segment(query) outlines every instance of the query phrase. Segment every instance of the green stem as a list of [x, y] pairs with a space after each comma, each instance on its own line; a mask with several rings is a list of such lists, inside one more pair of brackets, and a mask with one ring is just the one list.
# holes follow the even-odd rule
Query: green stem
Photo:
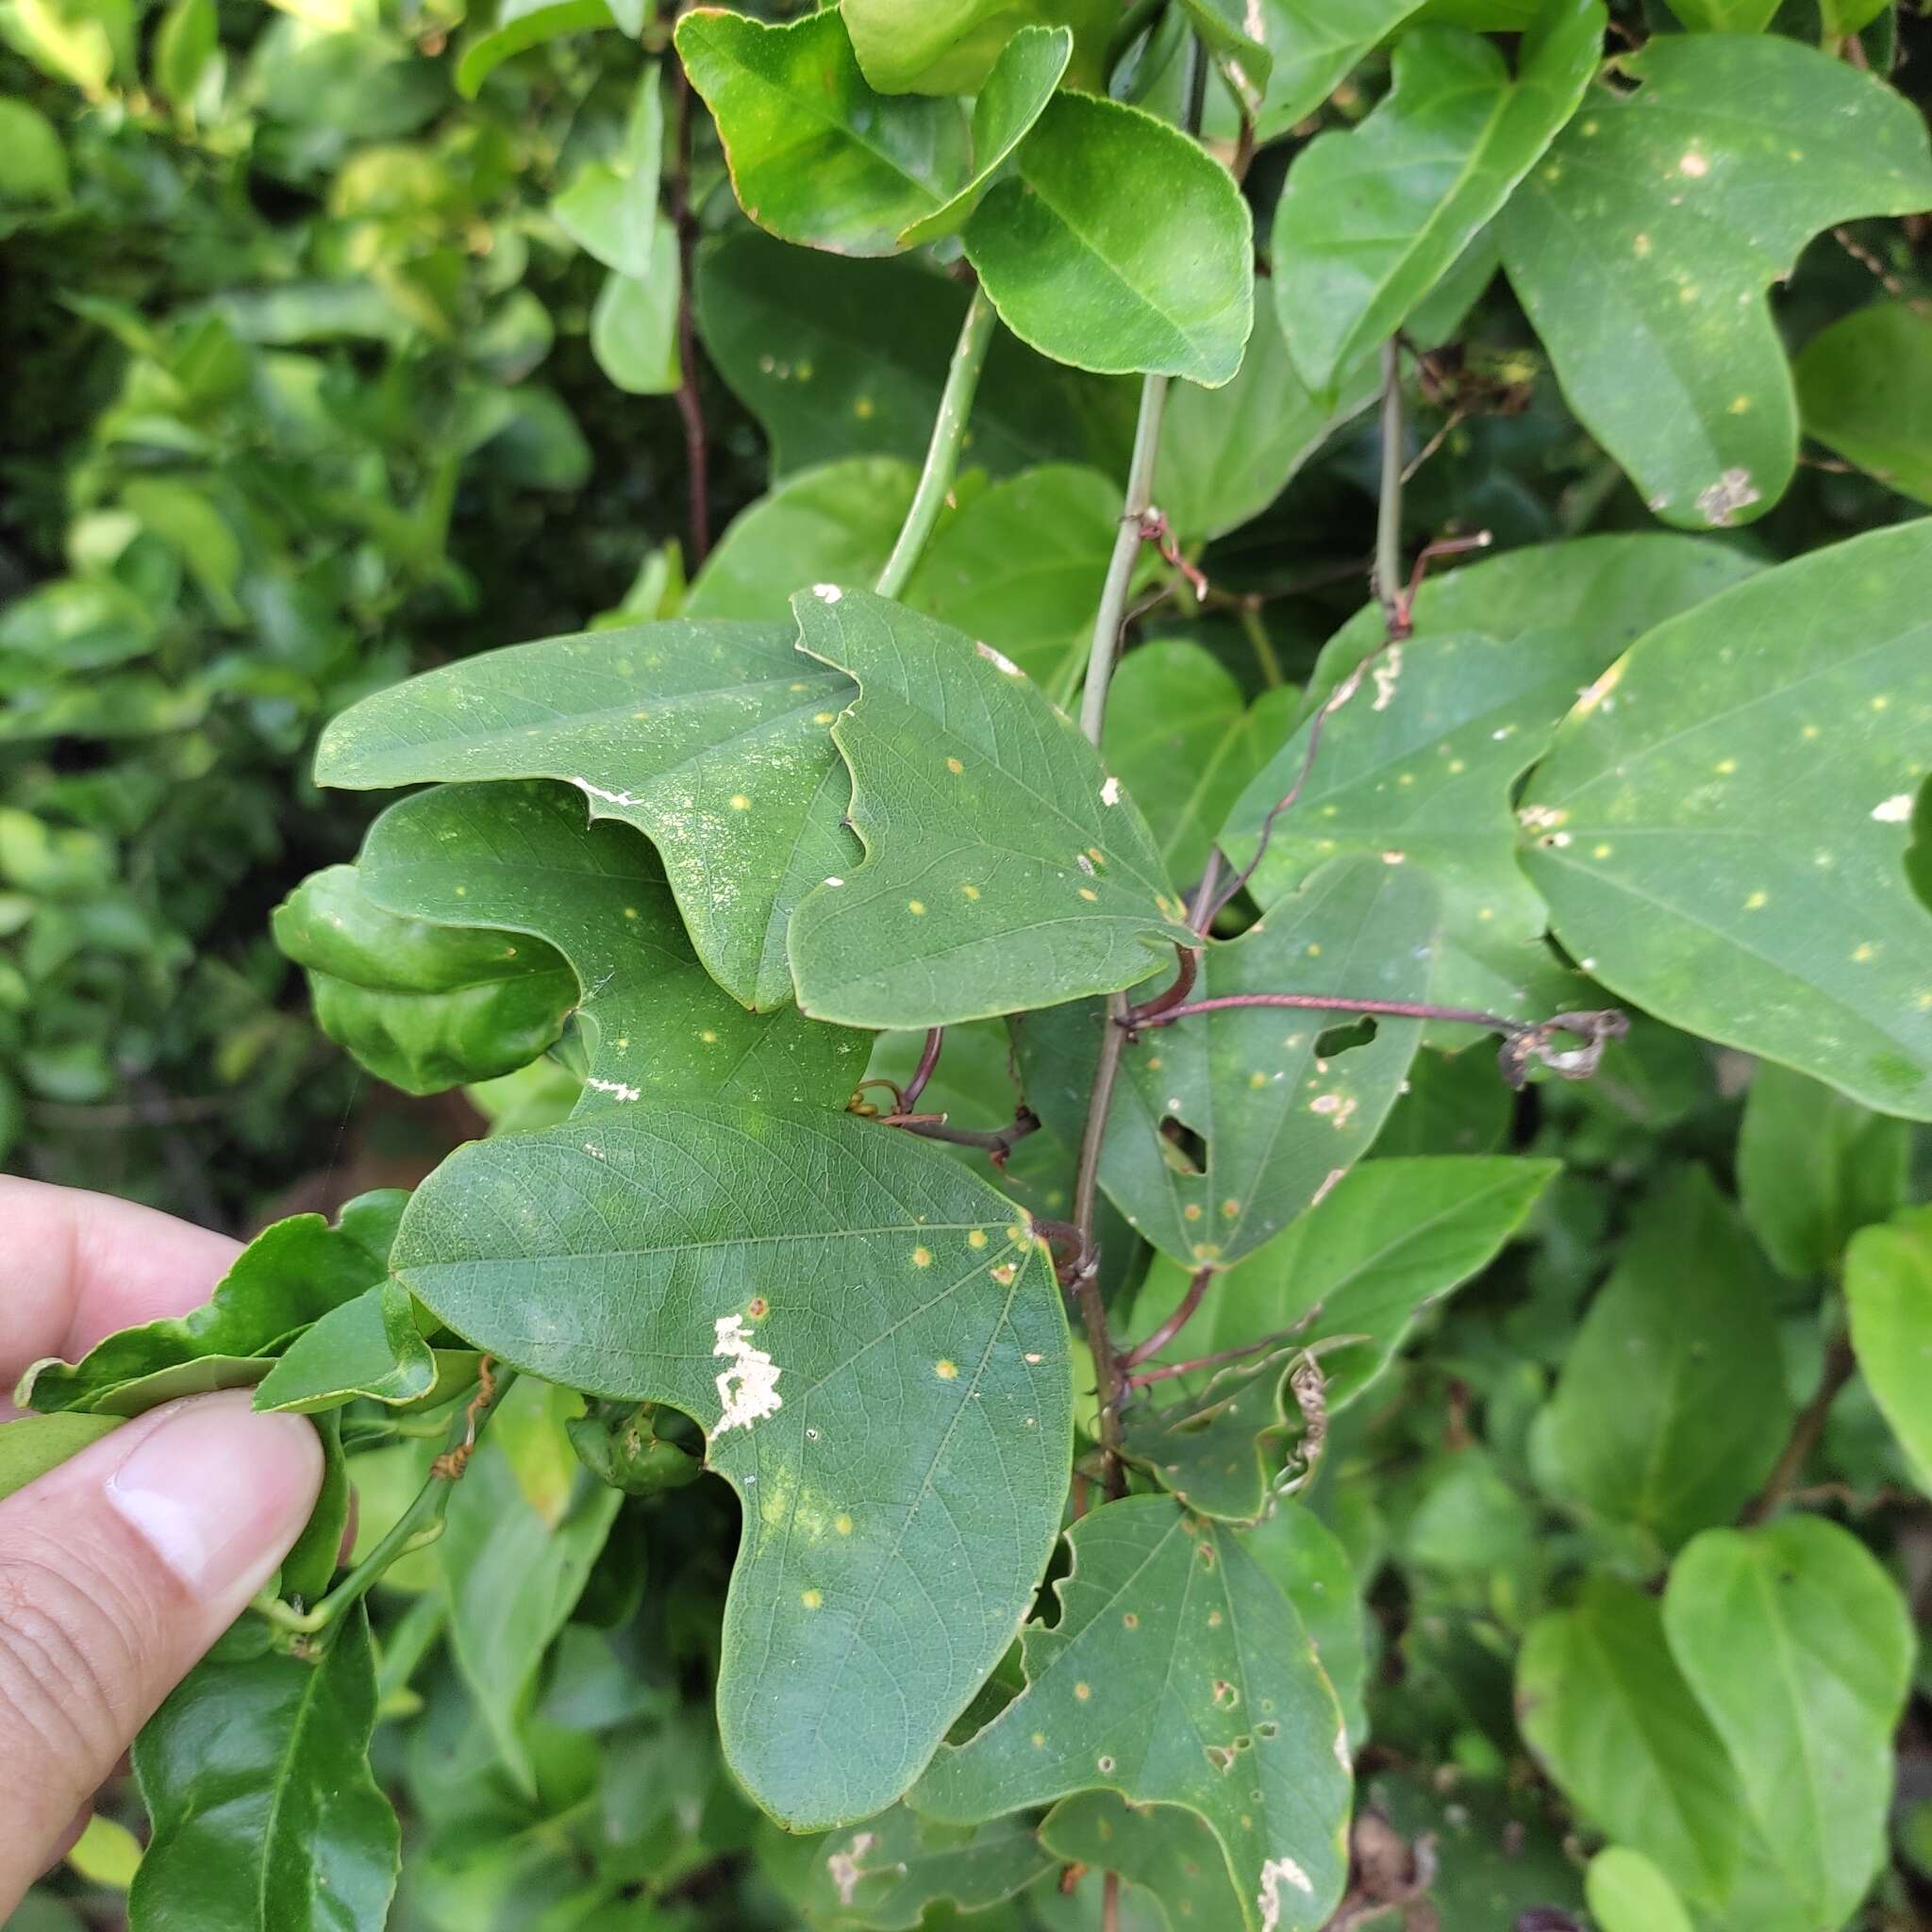
[[1091, 742], [1100, 744], [1108, 691], [1137, 559], [1144, 538], [1143, 522], [1152, 505], [1153, 484], [1169, 381], [1166, 375], [1149, 375], [1143, 378], [1135, 439], [1120, 523], [1093, 629], [1080, 716], [1081, 729]]
[[1374, 588], [1391, 635], [1395, 635], [1401, 617], [1401, 528], [1404, 422], [1399, 344], [1392, 338], [1382, 346], [1381, 455]]
[[375, 1548], [347, 1576], [307, 1610], [298, 1610], [277, 1598], [258, 1594], [250, 1606], [280, 1629], [299, 1638], [327, 1632], [399, 1558], [436, 1541], [441, 1534], [451, 1493], [461, 1474], [460, 1462], [452, 1474], [440, 1472], [446, 1457], [467, 1459], [487, 1423], [517, 1378], [514, 1371], [498, 1366], [491, 1379], [479, 1384], [478, 1394], [451, 1420], [444, 1454], [414, 1499]]
[[1239, 620], [1255, 654], [1265, 686], [1277, 689], [1286, 682], [1282, 665], [1267, 630], [1266, 624], [1258, 608], [1253, 601], [1243, 600], [1239, 607]]
[[911, 504], [891, 555], [874, 586], [879, 596], [895, 597], [903, 591], [931, 535], [953, 483], [974, 397], [996, 321], [995, 313], [982, 288], [975, 286], [953, 356], [924, 465]]
[[1158, 25], [1168, 0], [1134, 0], [1112, 35], [1106, 53], [1106, 69], [1110, 75], [1142, 36]]

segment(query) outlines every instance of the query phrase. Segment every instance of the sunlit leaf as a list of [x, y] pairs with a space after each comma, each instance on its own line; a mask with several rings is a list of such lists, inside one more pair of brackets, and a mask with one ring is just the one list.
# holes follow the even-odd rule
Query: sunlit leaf
[[1905, 302], [1879, 302], [1840, 319], [1812, 338], [1793, 365], [1803, 430], [1879, 480], [1923, 504], [1932, 504], [1932, 321]]
[[1587, 1875], [1587, 1898], [1593, 1917], [1606, 1932], [1692, 1932], [1691, 1922], [1674, 1887], [1656, 1864], [1642, 1854], [1624, 1846], [1610, 1846], [1591, 1857]]
[[725, 1611], [717, 1704], [726, 1758], [760, 1805], [795, 1829], [822, 1829], [868, 1818], [901, 1795], [1006, 1648], [1046, 1565], [1067, 1486], [1072, 1394], [1065, 1324], [1050, 1265], [1011, 1206], [927, 1142], [836, 1113], [647, 1100], [541, 1133], [508, 1136], [460, 1149], [413, 1196], [394, 1257], [397, 1277], [461, 1335], [515, 1365], [597, 1395], [670, 1402], [709, 1434], [708, 1460], [744, 1500], [743, 1540]]
[[1619, 63], [1641, 86], [1628, 94], [1597, 90], [1511, 199], [1500, 224], [1505, 266], [1576, 414], [1630, 475], [1654, 513], [1691, 529], [1730, 525], [1760, 516], [1786, 490], [1797, 455], [1797, 416], [1790, 369], [1763, 295], [1817, 231], [1857, 216], [1909, 212], [1932, 203], [1932, 155], [1923, 116], [1874, 76], [1779, 35], [1661, 35]]
[[1566, 948], [1607, 986], [1671, 1023], [1794, 1066], [1884, 1111], [1932, 1119], [1932, 991], [1925, 971], [1932, 915], [1907, 889], [1901, 864], [1932, 706], [1932, 632], [1919, 588], [1932, 560], [1932, 523], [1876, 531], [1780, 566], [1653, 630], [1589, 691], [1563, 724], [1524, 798], [1524, 864]]
[[1135, 1802], [1185, 1806], [1208, 1823], [1251, 1932], [1313, 1932], [1341, 1896], [1346, 1872], [1347, 1753], [1333, 1692], [1315, 1662], [1294, 1609], [1227, 1529], [1192, 1517], [1170, 1499], [1146, 1495], [1091, 1509], [1067, 1531], [1072, 1569], [1058, 1584], [1058, 1623], [1027, 1624], [1022, 1634], [1027, 1688], [967, 1742], [943, 1747], [912, 1798], [918, 1809], [962, 1823], [1091, 1790], [1113, 1790]]
[[653, 242], [658, 227], [658, 185], [663, 136], [662, 92], [656, 64], [646, 68], [622, 141], [611, 155], [585, 162], [551, 205], [552, 213], [573, 239], [606, 266], [623, 275], [642, 280], [652, 274], [656, 260]]
[[989, 84], [1002, 50], [1031, 25], [1072, 27], [1075, 52], [1074, 84], [1091, 87], [1105, 79], [1099, 65], [1118, 9], [1113, 0], [952, 0], [939, 8], [924, 0], [847, 0], [842, 10], [860, 64], [872, 85], [886, 93], [974, 94]]
[[1932, 1494], [1932, 1208], [1907, 1211], [1889, 1225], [1867, 1227], [1854, 1237], [1844, 1257], [1844, 1283], [1852, 1341], [1865, 1383], [1898, 1440], [1916, 1482]]
[[861, 691], [834, 732], [854, 776], [850, 817], [868, 856], [807, 896], [791, 922], [791, 958], [803, 1008], [842, 1024], [913, 1027], [989, 1016], [1127, 985], [1142, 975], [1150, 948], [1187, 937], [1144, 821], [1075, 728], [994, 648], [868, 593], [824, 586], [794, 600], [804, 650], [857, 680]]
[[632, 394], [666, 394], [677, 390], [680, 375], [676, 317], [681, 271], [675, 232], [668, 218], [658, 216], [652, 231], [649, 266], [641, 277], [613, 271], [607, 275], [591, 312], [591, 343], [599, 367], [616, 388]]

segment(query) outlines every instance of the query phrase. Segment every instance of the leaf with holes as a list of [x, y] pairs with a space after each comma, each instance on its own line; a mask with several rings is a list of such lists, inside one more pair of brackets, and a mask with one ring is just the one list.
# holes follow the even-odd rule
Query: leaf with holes
[[1165, 373], [1218, 387], [1237, 374], [1253, 322], [1252, 218], [1230, 175], [1193, 142], [1141, 109], [1090, 95], [1062, 93], [1054, 99], [1017, 151], [1014, 173], [985, 196], [963, 233], [967, 255], [1002, 320], [1020, 338], [1058, 360], [1104, 374]]
[[164, 1932], [218, 1926], [241, 1932], [338, 1932], [344, 1926], [384, 1923], [397, 1874], [399, 1834], [394, 1813], [370, 1772], [368, 1751], [376, 1711], [375, 1666], [365, 1609], [351, 1607], [318, 1662], [273, 1652], [236, 1661], [205, 1660], [192, 1671], [142, 1729], [132, 1749], [134, 1774], [153, 1821], [153, 1835], [133, 1878], [126, 1907], [134, 1923]]
[[1598, 1574], [1587, 1580], [1575, 1607], [1538, 1618], [1525, 1634], [1516, 1671], [1516, 1708], [1524, 1737], [1563, 1793], [1599, 1829], [1648, 1855], [1693, 1904], [1716, 1905], [1728, 1894], [1748, 1827], [1742, 1793], [1723, 1744], [1671, 1656], [1658, 1602], [1632, 1584]]
[[791, 921], [791, 958], [802, 1007], [813, 1015], [858, 1026], [920, 1027], [1006, 1013], [1085, 993], [1116, 991], [1143, 975], [1151, 948], [1190, 937], [1142, 819], [1078, 731], [994, 648], [869, 593], [824, 586], [794, 600], [804, 651], [857, 680], [861, 691], [834, 732], [854, 778], [850, 819], [866, 849], [865, 861], [808, 895]]
[[14, 1393], [18, 1404], [44, 1412], [75, 1411], [132, 1416], [175, 1397], [256, 1383], [293, 1335], [387, 1276], [391, 1244], [406, 1196], [387, 1189], [358, 1196], [344, 1205], [334, 1226], [318, 1214], [300, 1214], [269, 1225], [239, 1254], [207, 1303], [184, 1316], [164, 1318], [109, 1335], [74, 1364], [51, 1357], [30, 1364]]
[[[749, 228], [710, 241], [699, 255], [695, 306], [702, 341], [729, 387], [758, 419], [771, 441], [774, 475], [848, 456], [883, 454], [922, 462], [970, 296], [962, 285], [910, 259], [835, 260], [792, 249]], [[1046, 460], [1092, 461], [1111, 470], [1124, 465], [1134, 420], [1131, 389], [1048, 362], [1004, 330], [995, 330], [963, 443], [968, 460], [997, 477]]]
[[[1275, 1240], [1215, 1279], [1190, 1331], [1207, 1353], [1292, 1330], [1304, 1344], [1330, 1338], [1362, 1338], [1320, 1353], [1326, 1407], [1331, 1414], [1348, 1406], [1384, 1372], [1424, 1308], [1483, 1270], [1518, 1229], [1560, 1168], [1556, 1161], [1497, 1157], [1383, 1158], [1379, 1157], [1342, 1174]], [[1181, 1299], [1188, 1274], [1174, 1259], [1156, 1258], [1135, 1305], [1134, 1328], [1146, 1333]], [[1492, 1062], [1487, 1075], [1501, 1088]]]
[[1287, 736], [1299, 693], [1290, 687], [1274, 687], [1245, 707], [1238, 681], [1203, 645], [1188, 640], [1154, 641], [1138, 646], [1123, 659], [1111, 685], [1103, 746], [1106, 760], [1144, 812], [1170, 876], [1184, 881], [1199, 878], [1215, 836], [1230, 806]]
[[943, 1747], [911, 1798], [916, 1808], [961, 1824], [1090, 1790], [1112, 1790], [1137, 1803], [1180, 1805], [1205, 1819], [1217, 1840], [1248, 1932], [1309, 1932], [1324, 1923], [1343, 1890], [1350, 1773], [1335, 1699], [1292, 1607], [1225, 1527], [1192, 1517], [1170, 1499], [1145, 1495], [1091, 1509], [1066, 1531], [1072, 1569], [1058, 1584], [1058, 1623], [1027, 1624], [1021, 1634], [1027, 1688], [971, 1740]]
[[1004, 45], [976, 94], [971, 117], [972, 173], [970, 178], [942, 207], [908, 225], [898, 238], [903, 246], [919, 245], [956, 232], [964, 225], [996, 175], [1051, 100], [1067, 69], [1074, 45], [1073, 31], [1066, 27], [1031, 26], [1024, 28]]
[[1723, 527], [1761, 516], [1783, 493], [1796, 464], [1797, 415], [1790, 374], [1764, 291], [1790, 275], [1798, 252], [1819, 230], [1859, 216], [1907, 213], [1932, 204], [1932, 155], [1923, 116], [1875, 77], [1782, 36], [1659, 35], [1619, 65], [1641, 85], [1626, 95], [1597, 90], [1511, 199], [1500, 222], [1504, 265], [1577, 416], [1625, 470], [1655, 513], [1687, 528]]
[[1852, 1341], [1865, 1383], [1896, 1437], [1915, 1481], [1932, 1494], [1932, 1207], [1905, 1211], [1889, 1224], [1864, 1228], [1853, 1238], [1844, 1259], [1844, 1282]]
[[775, 1883], [812, 1926], [838, 1932], [858, 1927], [908, 1932], [924, 1924], [926, 1908], [943, 1902], [964, 1914], [984, 1911], [1034, 1884], [1054, 1863], [1026, 1816], [1003, 1817], [974, 1828], [939, 1824], [899, 1805], [854, 1828], [813, 1839], [801, 1839], [766, 1826], [758, 1848]]
[[[1119, 524], [1120, 488], [1096, 471], [1077, 465], [1041, 465], [993, 485], [963, 505], [935, 534], [905, 592], [904, 603], [1001, 650], [1050, 695], [1065, 689], [1084, 660]], [[835, 573], [824, 573], [824, 581], [841, 581]]]
[[755, 1014], [734, 1002], [695, 960], [651, 847], [625, 824], [586, 821], [581, 794], [564, 786], [539, 782], [438, 787], [391, 806], [370, 830], [358, 869], [369, 897], [413, 918], [454, 926], [475, 921], [498, 931], [532, 934], [569, 962], [581, 991], [574, 1005], [590, 1059], [577, 1114], [621, 1108], [646, 1095], [687, 1094], [843, 1108], [863, 1070], [864, 1038], [806, 1019], [792, 1006]]
[[1782, 1351], [1764, 1312], [1777, 1306], [1776, 1279], [1702, 1166], [1686, 1165], [1645, 1201], [1610, 1278], [1593, 1300], [1567, 1354], [1553, 1399], [1539, 1420], [1534, 1450], [1548, 1489], [1598, 1518], [1648, 1529], [1668, 1548], [1702, 1528], [1730, 1520], [1771, 1471], [1792, 1421]]
[[482, 930], [458, 931], [386, 912], [368, 898], [356, 867], [339, 864], [311, 874], [275, 911], [271, 924], [279, 949], [306, 972], [318, 1024], [369, 1071], [411, 1093], [430, 1093], [511, 1073], [553, 1045], [578, 996], [578, 987], [565, 961], [544, 944], [518, 944], [508, 934]]
[[1124, 1418], [1123, 1449], [1127, 1458], [1147, 1471], [1171, 1495], [1199, 1513], [1230, 1523], [1251, 1525], [1261, 1519], [1283, 1474], [1283, 1443], [1303, 1425], [1290, 1385], [1311, 1359], [1292, 1347], [1219, 1370], [1193, 1390], [1163, 1404], [1158, 1393], [1133, 1404]]
[[1932, 321], [1905, 302], [1879, 302], [1841, 319], [1811, 338], [1793, 368], [1804, 431], [1885, 484], [1922, 504], [1932, 504]]
[[1603, 0], [1551, 0], [1522, 47], [1513, 82], [1498, 49], [1482, 38], [1447, 27], [1416, 27], [1395, 44], [1392, 90], [1374, 113], [1353, 129], [1322, 134], [1296, 157], [1276, 208], [1273, 231], [1274, 289], [1283, 329], [1297, 370], [1311, 389], [1321, 391], [1398, 329], [1498, 211], [1573, 113], [1600, 59], [1605, 24]]
[[848, 680], [798, 656], [791, 625], [674, 621], [560, 637], [472, 657], [374, 694], [337, 717], [324, 732], [315, 759], [318, 783], [361, 790], [420, 783], [546, 777], [573, 784], [589, 798], [592, 815], [635, 825], [657, 843], [694, 947], [706, 967], [741, 1003], [762, 1010], [785, 1003], [792, 991], [782, 948], [791, 908], [808, 886], [854, 862], [855, 845], [840, 823], [850, 791], [828, 728], [853, 691]]
[[[1419, 1021], [1383, 1016], [1369, 1026], [1335, 1011], [1244, 1007], [1191, 1016], [1144, 1035], [1124, 1054], [1100, 1164], [1100, 1182], [1133, 1225], [1159, 1250], [1187, 1265], [1229, 1264], [1272, 1239], [1367, 1149], [1398, 1094], [1421, 1032]], [[1436, 895], [1418, 870], [1362, 860], [1329, 867], [1241, 939], [1207, 948], [1192, 999], [1271, 992], [1407, 1001], [1427, 1000], [1436, 964]], [[1029, 1102], [1061, 1139], [1077, 1145], [1105, 1014], [1091, 1003], [1026, 1015], [1017, 1035]], [[1166, 971], [1135, 990], [1147, 998], [1172, 974]]]
[[1697, 1538], [1674, 1563], [1661, 1607], [1671, 1653], [1728, 1751], [1750, 1811], [1787, 1885], [1819, 1924], [1840, 1925], [1851, 1915], [1887, 1857], [1886, 1824], [1894, 1788], [1893, 1733], [1904, 1712], [1917, 1645], [1901, 1591], [1864, 1544], [1844, 1528], [1816, 1516], [1792, 1516], [1754, 1530], [1713, 1529]]
[[786, 475], [732, 520], [696, 576], [680, 609], [687, 619], [789, 619], [791, 596], [801, 589], [819, 581], [871, 583], [887, 561], [912, 499], [918, 474], [909, 463], [889, 457], [848, 458]]
[[786, 24], [769, 24], [721, 8], [700, 8], [680, 17], [674, 40], [691, 84], [713, 111], [738, 200], [753, 221], [783, 240], [844, 255], [883, 255], [900, 248], [902, 231], [943, 208], [966, 186], [970, 171], [966, 120], [956, 101], [878, 94], [862, 74], [839, 8], [827, 8]]
[[846, 1115], [806, 1109], [646, 1100], [546, 1131], [472, 1144], [449, 1158], [413, 1196], [393, 1257], [398, 1279], [458, 1333], [514, 1365], [596, 1395], [671, 1403], [708, 1430], [708, 1461], [743, 1499], [743, 1539], [724, 1614], [717, 1707], [726, 1759], [760, 1805], [793, 1829], [822, 1829], [871, 1817], [903, 1793], [1006, 1648], [1044, 1569], [1067, 1493], [1072, 1397], [1066, 1327], [1050, 1263], [1013, 1207], [933, 1146]]
[[1932, 521], [1863, 535], [1769, 571], [1647, 634], [1577, 704], [1530, 782], [1520, 816], [1529, 834], [1523, 860], [1566, 948], [1607, 986], [1674, 1024], [1797, 1068], [1883, 1111], [1932, 1119], [1932, 913], [1907, 891], [1901, 864], [1932, 710], [1932, 626], [1921, 591], [1932, 563]]

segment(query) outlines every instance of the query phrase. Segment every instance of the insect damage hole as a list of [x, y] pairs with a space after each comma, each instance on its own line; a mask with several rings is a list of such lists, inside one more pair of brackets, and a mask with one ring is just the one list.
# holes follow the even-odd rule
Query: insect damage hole
[[1377, 1028], [1375, 1020], [1368, 1015], [1324, 1029], [1314, 1042], [1314, 1056], [1317, 1060], [1329, 1060], [1341, 1054], [1372, 1043], [1376, 1037]]
[[1171, 1113], [1163, 1116], [1158, 1126], [1163, 1158], [1169, 1167], [1181, 1174], [1198, 1177], [1206, 1174], [1208, 1150], [1206, 1139], [1175, 1115]]

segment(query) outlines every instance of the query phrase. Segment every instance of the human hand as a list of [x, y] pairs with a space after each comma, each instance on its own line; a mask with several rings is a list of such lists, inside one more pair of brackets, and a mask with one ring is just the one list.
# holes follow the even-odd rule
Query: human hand
[[[274, 1573], [310, 1514], [322, 1475], [322, 1452], [313, 1426], [298, 1416], [254, 1414], [246, 1390], [176, 1401], [132, 1421], [0, 1504], [0, 1921], [79, 1832], [91, 1798], [154, 1709]], [[108, 1333], [201, 1305], [238, 1251], [237, 1243], [152, 1210], [108, 1197], [0, 1176], [0, 1391], [40, 1357], [75, 1357]]]

